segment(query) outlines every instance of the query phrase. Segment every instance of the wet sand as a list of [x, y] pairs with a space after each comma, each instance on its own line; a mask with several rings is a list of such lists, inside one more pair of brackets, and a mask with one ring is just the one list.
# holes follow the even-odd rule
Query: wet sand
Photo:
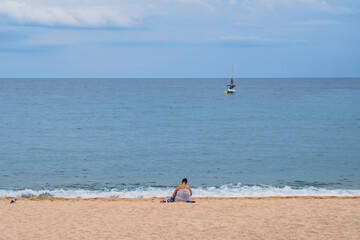
[[360, 239], [360, 197], [268, 197], [266, 198], [194, 198], [197, 203], [159, 203], [160, 199], [156, 198], [146, 199], [120, 199], [116, 198], [94, 199], [25, 198], [19, 198], [15, 204], [9, 204], [11, 198], [0, 198], [0, 239]]

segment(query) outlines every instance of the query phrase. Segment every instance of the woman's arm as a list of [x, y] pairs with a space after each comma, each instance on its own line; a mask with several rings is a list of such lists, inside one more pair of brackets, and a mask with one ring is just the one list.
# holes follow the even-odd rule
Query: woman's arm
[[171, 195], [175, 198], [178, 190], [178, 186], [174, 191], [173, 195]]
[[192, 196], [192, 191], [190, 187], [189, 186], [190, 196]]

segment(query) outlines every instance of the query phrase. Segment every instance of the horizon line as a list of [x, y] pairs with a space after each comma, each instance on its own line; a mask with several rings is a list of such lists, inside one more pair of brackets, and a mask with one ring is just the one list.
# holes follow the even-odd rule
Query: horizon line
[[[232, 78], [230, 77], [0, 77], [0, 80], [9, 79], [223, 79]], [[234, 79], [356, 79], [360, 78], [360, 76], [356, 77], [234, 77]]]

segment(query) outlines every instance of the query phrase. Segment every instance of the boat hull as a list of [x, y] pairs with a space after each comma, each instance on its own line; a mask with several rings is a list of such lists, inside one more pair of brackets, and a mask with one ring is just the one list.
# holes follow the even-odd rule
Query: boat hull
[[234, 89], [229, 89], [228, 88], [227, 93], [235, 93], [237, 91]]

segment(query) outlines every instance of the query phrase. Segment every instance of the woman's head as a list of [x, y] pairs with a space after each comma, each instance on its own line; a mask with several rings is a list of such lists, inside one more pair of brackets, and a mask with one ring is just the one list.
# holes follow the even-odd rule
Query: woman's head
[[183, 178], [185, 179], [182, 179], [182, 183], [188, 184], [187, 183], [187, 178]]

